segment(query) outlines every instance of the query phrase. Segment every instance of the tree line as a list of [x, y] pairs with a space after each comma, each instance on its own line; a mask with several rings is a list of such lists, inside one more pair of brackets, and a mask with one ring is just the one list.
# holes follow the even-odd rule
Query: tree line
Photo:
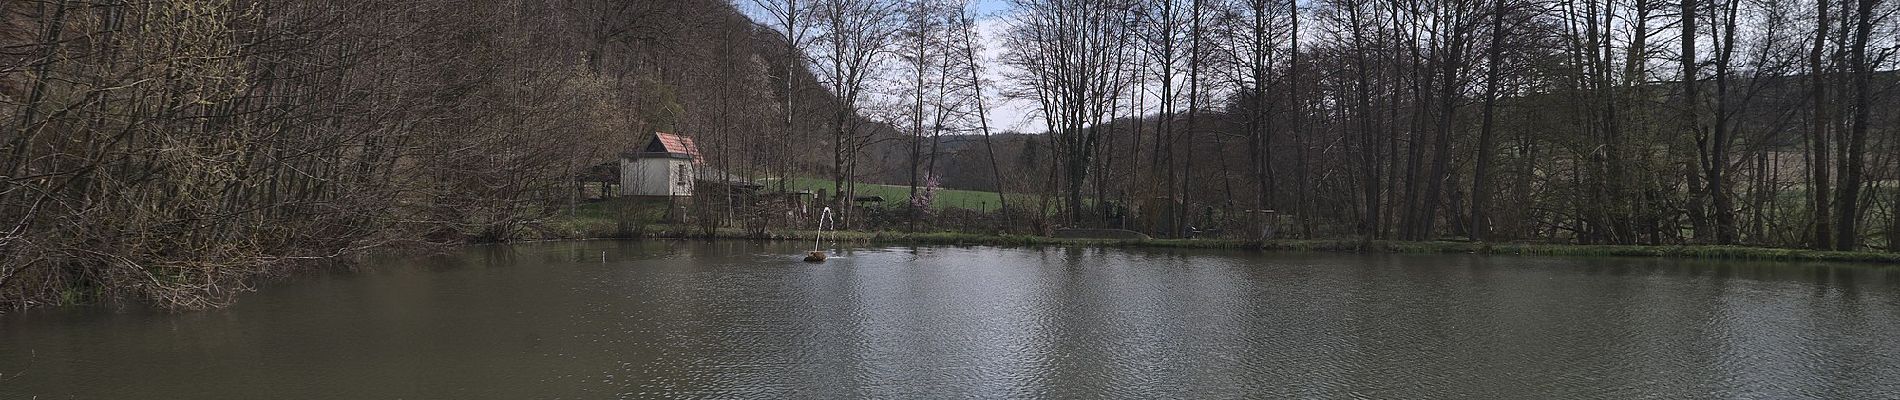
[[[988, 41], [968, 41], [971, 3], [939, 0], [758, 0], [758, 4], [812, 7], [814, 64], [837, 71], [876, 71], [880, 61], [905, 67], [888, 70], [882, 87], [919, 96], [889, 99], [899, 140], [911, 142], [912, 174], [949, 174], [956, 181], [989, 181], [991, 190], [1042, 193], [1043, 204], [1020, 205], [1056, 225], [1132, 227], [1167, 236], [1218, 234], [1260, 238], [1264, 224], [1282, 226], [1281, 236], [1417, 240], [1525, 240], [1609, 244], [1742, 244], [1848, 250], [1898, 248], [1900, 194], [1891, 189], [1900, 159], [1895, 127], [1896, 4], [1882, 0], [1757, 1], [1753, 0], [1273, 0], [1012, 0], [994, 17], [1003, 28]], [[988, 155], [988, 167], [938, 172], [928, 166], [945, 131], [990, 135], [987, 124], [951, 118], [986, 111], [964, 99], [973, 88], [1031, 102], [1044, 132], [1010, 147], [1016, 154]], [[929, 48], [950, 52], [987, 43], [1002, 45], [1002, 57], [963, 64], [934, 60]], [[864, 78], [825, 77], [853, 109]], [[1002, 70], [1003, 79], [946, 79], [946, 68]], [[841, 188], [856, 173], [834, 166]], [[843, 161], [854, 149], [837, 141]], [[950, 21], [933, 29], [916, 21]]]
[[256, 279], [332, 263], [371, 249], [511, 239], [564, 215], [577, 202], [575, 176], [641, 143], [652, 131], [693, 131], [717, 162], [738, 171], [785, 171], [794, 168], [799, 152], [782, 137], [749, 135], [789, 115], [772, 98], [821, 94], [806, 73], [792, 91], [773, 90], [776, 40], [728, 3], [708, 0], [337, 0], [15, 0], [0, 2], [0, 214], [0, 310], [58, 303], [137, 300], [177, 309], [221, 306]]

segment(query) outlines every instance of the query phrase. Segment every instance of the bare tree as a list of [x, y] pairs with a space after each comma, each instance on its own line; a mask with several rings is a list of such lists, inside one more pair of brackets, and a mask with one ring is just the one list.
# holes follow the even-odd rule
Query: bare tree
[[1095, 152], [1104, 132], [1100, 126], [1111, 111], [1123, 81], [1116, 77], [1130, 39], [1128, 24], [1130, 4], [1064, 0], [1020, 0], [1013, 2], [1018, 12], [1006, 43], [1010, 58], [1020, 72], [1016, 79], [1026, 92], [1033, 93], [1050, 126], [1051, 139], [1061, 160], [1061, 175], [1066, 192], [1066, 209], [1071, 223], [1081, 224], [1084, 205], [1082, 192]]

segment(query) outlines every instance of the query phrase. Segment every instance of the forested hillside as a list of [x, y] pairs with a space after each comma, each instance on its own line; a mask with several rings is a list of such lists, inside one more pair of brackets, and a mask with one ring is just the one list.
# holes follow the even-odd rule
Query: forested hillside
[[[320, 1], [236, 0], [82, 1], [0, 1], [0, 122], [0, 305], [10, 307], [120, 296], [188, 309], [219, 304], [248, 280], [380, 246], [508, 239], [519, 228], [557, 214], [573, 201], [571, 175], [615, 156], [656, 130], [693, 132], [722, 167], [747, 174], [786, 171], [817, 160], [781, 134], [787, 87], [799, 101], [796, 115], [829, 115], [827, 96], [801, 68], [786, 87], [782, 38], [757, 27], [727, 3], [711, 0], [574, 1], [354, 0]], [[803, 130], [827, 119], [794, 118]]]

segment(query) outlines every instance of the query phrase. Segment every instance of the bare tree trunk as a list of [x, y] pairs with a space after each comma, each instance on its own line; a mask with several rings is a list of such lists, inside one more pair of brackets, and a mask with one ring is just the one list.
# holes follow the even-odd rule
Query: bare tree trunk
[[[1422, 211], [1417, 221], [1413, 239], [1421, 240], [1430, 239], [1435, 232], [1434, 227], [1452, 154], [1452, 132], [1459, 100], [1458, 92], [1463, 80], [1461, 73], [1465, 63], [1464, 52], [1469, 36], [1468, 29], [1461, 10], [1454, 10], [1441, 17], [1447, 36], [1441, 50], [1440, 68], [1442, 76], [1437, 97], [1439, 107], [1435, 129], [1433, 160], [1430, 173], [1426, 177], [1426, 189]], [[1448, 216], [1448, 220], [1457, 220], [1454, 216]]]
[[1859, 249], [1858, 222], [1861, 215], [1858, 207], [1863, 183], [1863, 167], [1870, 115], [1871, 77], [1873, 69], [1867, 54], [1867, 48], [1873, 29], [1873, 17], [1878, 0], [1858, 0], [1854, 16], [1853, 39], [1848, 51], [1853, 88], [1853, 115], [1847, 131], [1845, 155], [1842, 160], [1842, 172], [1837, 189], [1836, 200], [1839, 204], [1836, 221], [1836, 249], [1846, 251]]
[[1734, 44], [1736, 16], [1738, 5], [1734, 0], [1721, 0], [1721, 11], [1722, 31], [1717, 41], [1717, 59], [1715, 65], [1715, 118], [1709, 151], [1709, 159], [1705, 169], [1708, 176], [1709, 191], [1716, 232], [1716, 242], [1723, 245], [1736, 243], [1737, 229], [1733, 204], [1729, 195], [1730, 189], [1726, 172], [1729, 163], [1730, 133], [1729, 119], [1731, 111], [1728, 91], [1729, 77]]
[[[1417, 20], [1408, 26], [1399, 24], [1400, 13], [1393, 12], [1394, 26], [1405, 26], [1408, 31], [1403, 38], [1405, 47], [1410, 54], [1409, 70], [1411, 77], [1409, 81], [1410, 91], [1413, 101], [1412, 112], [1408, 121], [1409, 128], [1406, 134], [1407, 161], [1405, 167], [1404, 215], [1400, 220], [1398, 237], [1404, 240], [1421, 240], [1426, 234], [1420, 232], [1420, 220], [1432, 217], [1420, 203], [1421, 186], [1427, 177], [1423, 177], [1424, 139], [1424, 116], [1429, 114], [1430, 107], [1429, 102], [1433, 78], [1436, 74], [1425, 71], [1425, 58], [1418, 49], [1420, 45]], [[1418, 18], [1424, 18], [1423, 13], [1419, 11], [1417, 3], [1407, 3], [1409, 15]]]
[[1364, 35], [1361, 17], [1363, 2], [1351, 1], [1347, 16], [1350, 27], [1354, 68], [1354, 90], [1358, 129], [1362, 191], [1364, 206], [1358, 231], [1365, 241], [1378, 236], [1381, 230], [1380, 178], [1377, 134], [1373, 121], [1375, 117], [1370, 98], [1370, 67], [1365, 53], [1369, 51]]
[[1473, 175], [1473, 187], [1471, 207], [1470, 239], [1474, 241], [1487, 241], [1490, 235], [1488, 212], [1490, 196], [1490, 172], [1494, 149], [1495, 110], [1496, 106], [1502, 59], [1502, 43], [1506, 36], [1503, 23], [1505, 12], [1504, 0], [1494, 0], [1491, 25], [1492, 34], [1488, 44], [1488, 62], [1484, 92], [1484, 100], [1478, 146], [1475, 152], [1477, 159]]
[[1807, 55], [1807, 71], [1815, 114], [1809, 123], [1811, 131], [1807, 137], [1807, 151], [1809, 155], [1809, 180], [1807, 189], [1809, 205], [1809, 224], [1813, 238], [1809, 244], [1815, 248], [1834, 248], [1834, 230], [1828, 223], [1834, 214], [1829, 210], [1828, 169], [1828, 121], [1835, 121], [1828, 107], [1828, 79], [1826, 57], [1828, 42], [1828, 0], [1815, 1], [1818, 12], [1815, 16], [1815, 46]]
[[910, 49], [912, 53], [906, 54], [913, 64], [914, 96], [912, 107], [908, 177], [909, 196], [905, 205], [908, 214], [907, 231], [915, 232], [920, 215], [919, 196], [919, 171], [921, 167], [921, 142], [924, 135], [924, 111], [926, 80], [925, 73], [929, 64], [928, 39], [932, 33], [928, 31], [928, 12], [922, 1], [916, 1], [910, 15], [914, 47]]
[[997, 213], [1000, 225], [1007, 228], [1012, 225], [1009, 219], [1007, 191], [997, 158], [991, 130], [988, 120], [988, 115], [981, 74], [981, 65], [976, 53], [976, 38], [973, 18], [967, 15], [962, 17], [961, 23], [963, 56], [968, 65], [968, 77], [972, 88], [979, 126], [992, 175], [993, 189], [996, 193], [999, 206]]
[[[1706, 140], [1699, 122], [1700, 96], [1698, 92], [1698, 73], [1700, 64], [1696, 58], [1696, 36], [1697, 12], [1700, 6], [1697, 0], [1682, 0], [1680, 4], [1681, 24], [1680, 54], [1682, 97], [1682, 106], [1684, 131], [1694, 142], [1698, 158], [1696, 165], [1707, 165], [1702, 159]], [[1702, 174], [1693, 172], [1689, 174], [1691, 215], [1698, 236], [1703, 236], [1707, 224], [1700, 222], [1703, 214], [1699, 211], [1703, 193], [1706, 189]]]
[[1301, 68], [1300, 59], [1300, 12], [1298, 0], [1288, 0], [1291, 22], [1289, 71], [1287, 80], [1290, 106], [1289, 117], [1292, 132], [1295, 136], [1295, 172], [1297, 184], [1296, 207], [1302, 238], [1309, 238], [1313, 237], [1313, 221], [1311, 215], [1314, 211], [1311, 205], [1312, 188], [1307, 160], [1309, 145], [1303, 119], [1305, 111], [1305, 101], [1301, 94], [1300, 88], [1303, 83], [1300, 77]]
[[1192, 178], [1194, 155], [1194, 138], [1197, 128], [1199, 109], [1201, 60], [1202, 24], [1202, 0], [1194, 0], [1191, 5], [1190, 37], [1188, 87], [1188, 110], [1185, 140], [1189, 156], [1184, 157], [1182, 174], [1181, 211], [1178, 215], [1183, 229], [1177, 234], [1182, 237], [1188, 236], [1189, 230], [1186, 222], [1191, 221], [1191, 200], [1189, 188], [1193, 187]]

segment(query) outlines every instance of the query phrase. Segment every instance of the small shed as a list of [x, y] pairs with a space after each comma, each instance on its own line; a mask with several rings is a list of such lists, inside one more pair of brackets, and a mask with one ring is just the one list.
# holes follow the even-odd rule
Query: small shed
[[656, 132], [655, 136], [640, 151], [623, 153], [620, 158], [620, 194], [624, 196], [653, 196], [686, 197], [692, 195], [695, 181], [698, 176], [696, 170], [703, 159], [696, 145], [691, 138], [673, 133]]

